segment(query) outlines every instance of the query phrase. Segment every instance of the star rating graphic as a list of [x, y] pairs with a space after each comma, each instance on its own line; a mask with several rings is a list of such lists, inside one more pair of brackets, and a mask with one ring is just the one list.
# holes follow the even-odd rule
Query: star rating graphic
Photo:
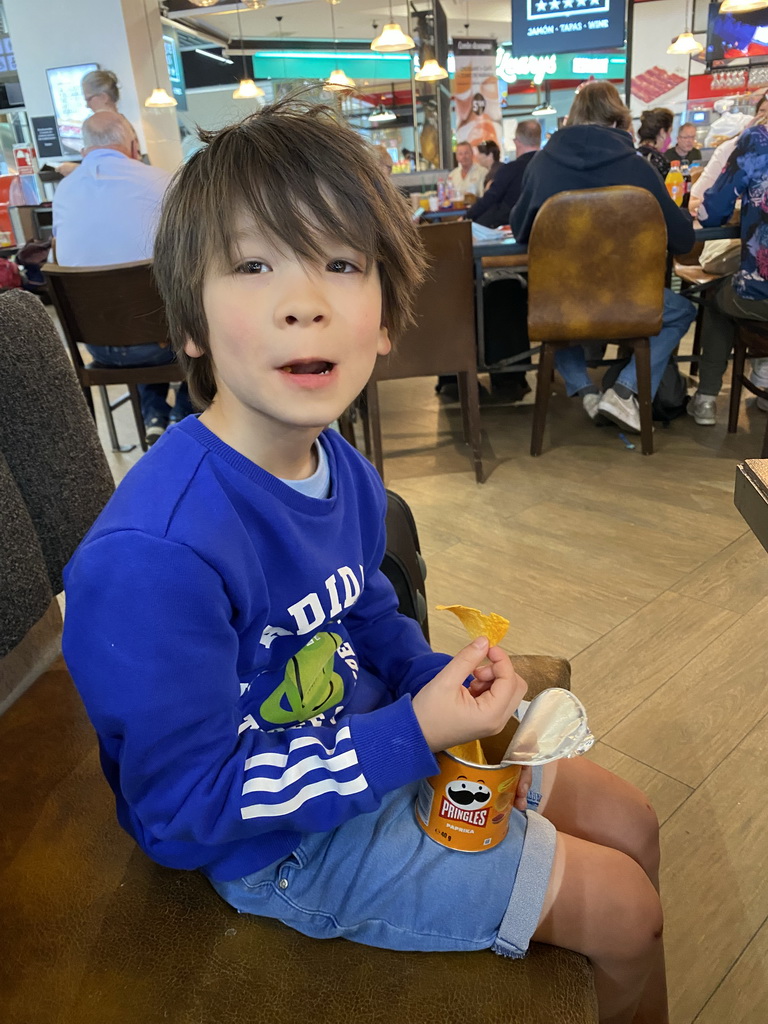
[[586, 6], [586, 4], [587, 0], [577, 0], [577, 6], [582, 7]]
[[536, 4], [536, 9], [541, 12], [546, 11], [547, 5], [545, 0], [540, 0]]
[[560, 8], [560, 0], [551, 0], [550, 5], [550, 9], [552, 10], [556, 10]]
[[563, 0], [563, 5], [564, 9], [569, 9], [573, 7], [574, 1], [575, 0]]

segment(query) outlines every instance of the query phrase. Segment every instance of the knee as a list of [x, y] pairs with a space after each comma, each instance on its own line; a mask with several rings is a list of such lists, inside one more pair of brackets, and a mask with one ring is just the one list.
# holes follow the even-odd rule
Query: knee
[[643, 793], [639, 793], [639, 799], [634, 813], [633, 832], [631, 847], [628, 851], [633, 860], [640, 865], [652, 881], [657, 881], [660, 859], [659, 822], [655, 811]]
[[616, 894], [617, 903], [611, 924], [602, 936], [603, 956], [624, 961], [634, 961], [647, 957], [661, 942], [663, 934], [663, 912], [659, 896], [645, 872], [637, 863], [625, 858], [626, 863], [623, 867], [621, 891]]

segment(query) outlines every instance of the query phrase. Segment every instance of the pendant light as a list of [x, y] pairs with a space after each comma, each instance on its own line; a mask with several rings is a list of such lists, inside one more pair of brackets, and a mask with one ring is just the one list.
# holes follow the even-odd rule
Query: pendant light
[[241, 54], [243, 66], [243, 75], [238, 86], [231, 96], [235, 99], [256, 99], [265, 95], [264, 90], [256, 84], [254, 80], [248, 76], [247, 72], [246, 59], [240, 14], [240, 7], [238, 4], [237, 13], [238, 30], [240, 38]]
[[368, 117], [368, 121], [371, 123], [377, 124], [389, 122], [396, 120], [397, 116], [392, 110], [385, 108], [383, 104], [380, 104]]
[[394, 53], [407, 51], [415, 48], [416, 44], [411, 36], [404, 33], [399, 24], [393, 22], [392, 2], [389, 0], [389, 6], [390, 22], [384, 26], [381, 34], [375, 38], [370, 45], [370, 49], [376, 52]]
[[198, 7], [210, 7], [215, 5], [219, 0], [190, 0], [191, 3]]
[[686, 0], [686, 31], [673, 38], [666, 52], [669, 54], [686, 55], [697, 55], [704, 52], [704, 46], [696, 40], [688, 28], [691, 23], [689, 16], [690, 6], [688, 0]]
[[177, 100], [172, 96], [168, 94], [165, 88], [160, 87], [154, 48], [147, 10], [146, 4], [147, 0], [142, 0], [147, 31], [156, 85], [151, 94], [144, 102], [144, 106], [148, 108], [169, 108], [177, 106]]
[[266, 4], [266, 0], [241, 0], [248, 9], [255, 10], [263, 8]]
[[[336, 67], [330, 74], [326, 80], [321, 84], [324, 91], [339, 93], [348, 93], [352, 91], [356, 88], [356, 84], [354, 80], [348, 77], [342, 69]], [[330, 9], [332, 25], [332, 31], [334, 43], [334, 54], [338, 58], [338, 52], [335, 22], [334, 4], [330, 4]]]
[[[424, 46], [424, 54], [426, 59], [414, 76], [415, 80], [421, 82], [432, 82], [441, 80], [448, 77], [448, 71], [438, 64], [434, 52], [430, 47]], [[431, 53], [431, 57], [426, 55]]]
[[763, 9], [768, 7], [768, 0], [724, 0], [720, 7], [720, 13], [747, 13]]

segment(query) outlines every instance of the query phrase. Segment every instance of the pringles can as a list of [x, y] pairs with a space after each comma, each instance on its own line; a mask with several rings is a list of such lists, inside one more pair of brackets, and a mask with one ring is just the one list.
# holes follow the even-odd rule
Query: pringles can
[[[416, 803], [416, 818], [422, 829], [437, 843], [462, 852], [481, 852], [499, 845], [506, 835], [521, 770], [521, 765], [477, 764], [444, 750], [435, 756], [440, 769], [439, 774], [422, 780]], [[483, 754], [489, 762], [493, 759], [500, 760], [506, 747], [506, 741], [499, 747], [500, 736], [482, 740]]]

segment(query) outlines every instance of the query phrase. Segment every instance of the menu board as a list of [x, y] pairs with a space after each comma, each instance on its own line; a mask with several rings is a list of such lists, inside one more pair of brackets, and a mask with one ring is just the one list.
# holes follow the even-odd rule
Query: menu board
[[512, 35], [513, 53], [515, 57], [570, 52], [589, 52], [599, 49], [622, 47], [625, 39], [626, 0], [512, 0]]
[[84, 64], [48, 69], [46, 72], [50, 88], [63, 155], [67, 156], [80, 155], [82, 146], [81, 139], [81, 124], [92, 114], [86, 104], [81, 85], [82, 78], [89, 72], [97, 70], [99, 65], [95, 63]]

